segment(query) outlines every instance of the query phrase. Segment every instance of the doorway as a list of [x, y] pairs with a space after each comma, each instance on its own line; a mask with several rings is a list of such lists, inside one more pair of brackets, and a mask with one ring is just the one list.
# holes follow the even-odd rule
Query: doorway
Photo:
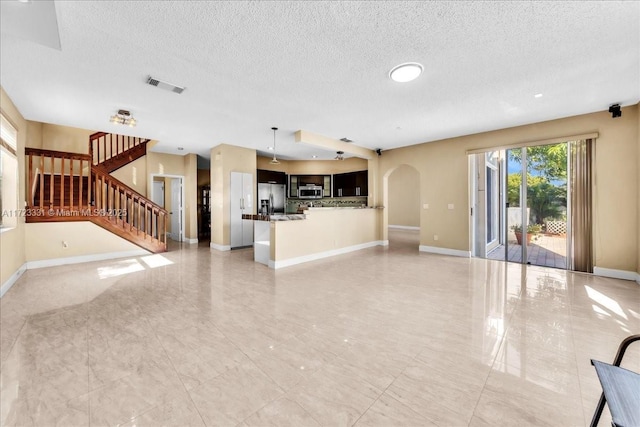
[[387, 216], [389, 246], [393, 249], [404, 249], [412, 252], [419, 250], [420, 242], [420, 174], [414, 167], [404, 164], [391, 171], [386, 177], [386, 190], [385, 194], [386, 198], [385, 206], [389, 207], [385, 211]]
[[472, 155], [471, 164], [472, 168], [473, 206], [472, 212], [473, 246], [474, 256], [555, 268], [567, 269], [571, 255], [569, 249], [570, 223], [569, 188], [567, 179], [569, 166], [568, 153], [569, 142], [554, 144], [515, 148]]
[[152, 175], [152, 201], [167, 210], [170, 216], [170, 220], [167, 224], [167, 237], [178, 242], [184, 241], [184, 208], [183, 204], [184, 198], [183, 176], [171, 175]]

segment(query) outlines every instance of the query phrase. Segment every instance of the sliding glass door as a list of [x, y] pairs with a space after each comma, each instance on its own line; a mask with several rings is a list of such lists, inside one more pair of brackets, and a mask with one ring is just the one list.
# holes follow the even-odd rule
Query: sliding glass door
[[475, 168], [474, 206], [477, 212], [474, 218], [474, 256], [567, 269], [567, 235], [569, 231], [567, 187], [567, 143], [518, 148], [476, 155]]

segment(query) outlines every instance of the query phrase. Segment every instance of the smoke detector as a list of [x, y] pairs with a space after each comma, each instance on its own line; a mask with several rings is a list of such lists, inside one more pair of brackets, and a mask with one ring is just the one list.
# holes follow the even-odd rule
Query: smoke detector
[[150, 85], [176, 93], [181, 94], [185, 89], [185, 87], [181, 87], [152, 77], [153, 76], [148, 76], [146, 83]]

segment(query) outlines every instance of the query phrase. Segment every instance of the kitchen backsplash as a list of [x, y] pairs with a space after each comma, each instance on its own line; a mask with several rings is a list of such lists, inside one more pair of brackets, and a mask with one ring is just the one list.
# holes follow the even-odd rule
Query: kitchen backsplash
[[289, 213], [294, 213], [298, 210], [299, 206], [328, 207], [349, 207], [367, 205], [367, 199], [366, 195], [361, 197], [348, 197], [332, 198], [312, 199], [314, 200], [291, 198], [287, 199], [286, 212]]

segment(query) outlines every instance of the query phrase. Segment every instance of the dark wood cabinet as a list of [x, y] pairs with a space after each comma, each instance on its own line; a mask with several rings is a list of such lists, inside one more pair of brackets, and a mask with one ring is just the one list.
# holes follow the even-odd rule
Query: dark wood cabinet
[[323, 197], [330, 197], [331, 191], [331, 175], [290, 175], [289, 180], [289, 197], [296, 198], [298, 197], [297, 191], [300, 186], [312, 185], [316, 185], [322, 187], [324, 192]]
[[368, 170], [352, 172], [347, 173], [333, 175], [333, 197], [343, 197], [368, 196]]
[[287, 178], [285, 173], [276, 171], [265, 170], [261, 170], [257, 169], [257, 182], [260, 183], [285, 184], [287, 184]]

